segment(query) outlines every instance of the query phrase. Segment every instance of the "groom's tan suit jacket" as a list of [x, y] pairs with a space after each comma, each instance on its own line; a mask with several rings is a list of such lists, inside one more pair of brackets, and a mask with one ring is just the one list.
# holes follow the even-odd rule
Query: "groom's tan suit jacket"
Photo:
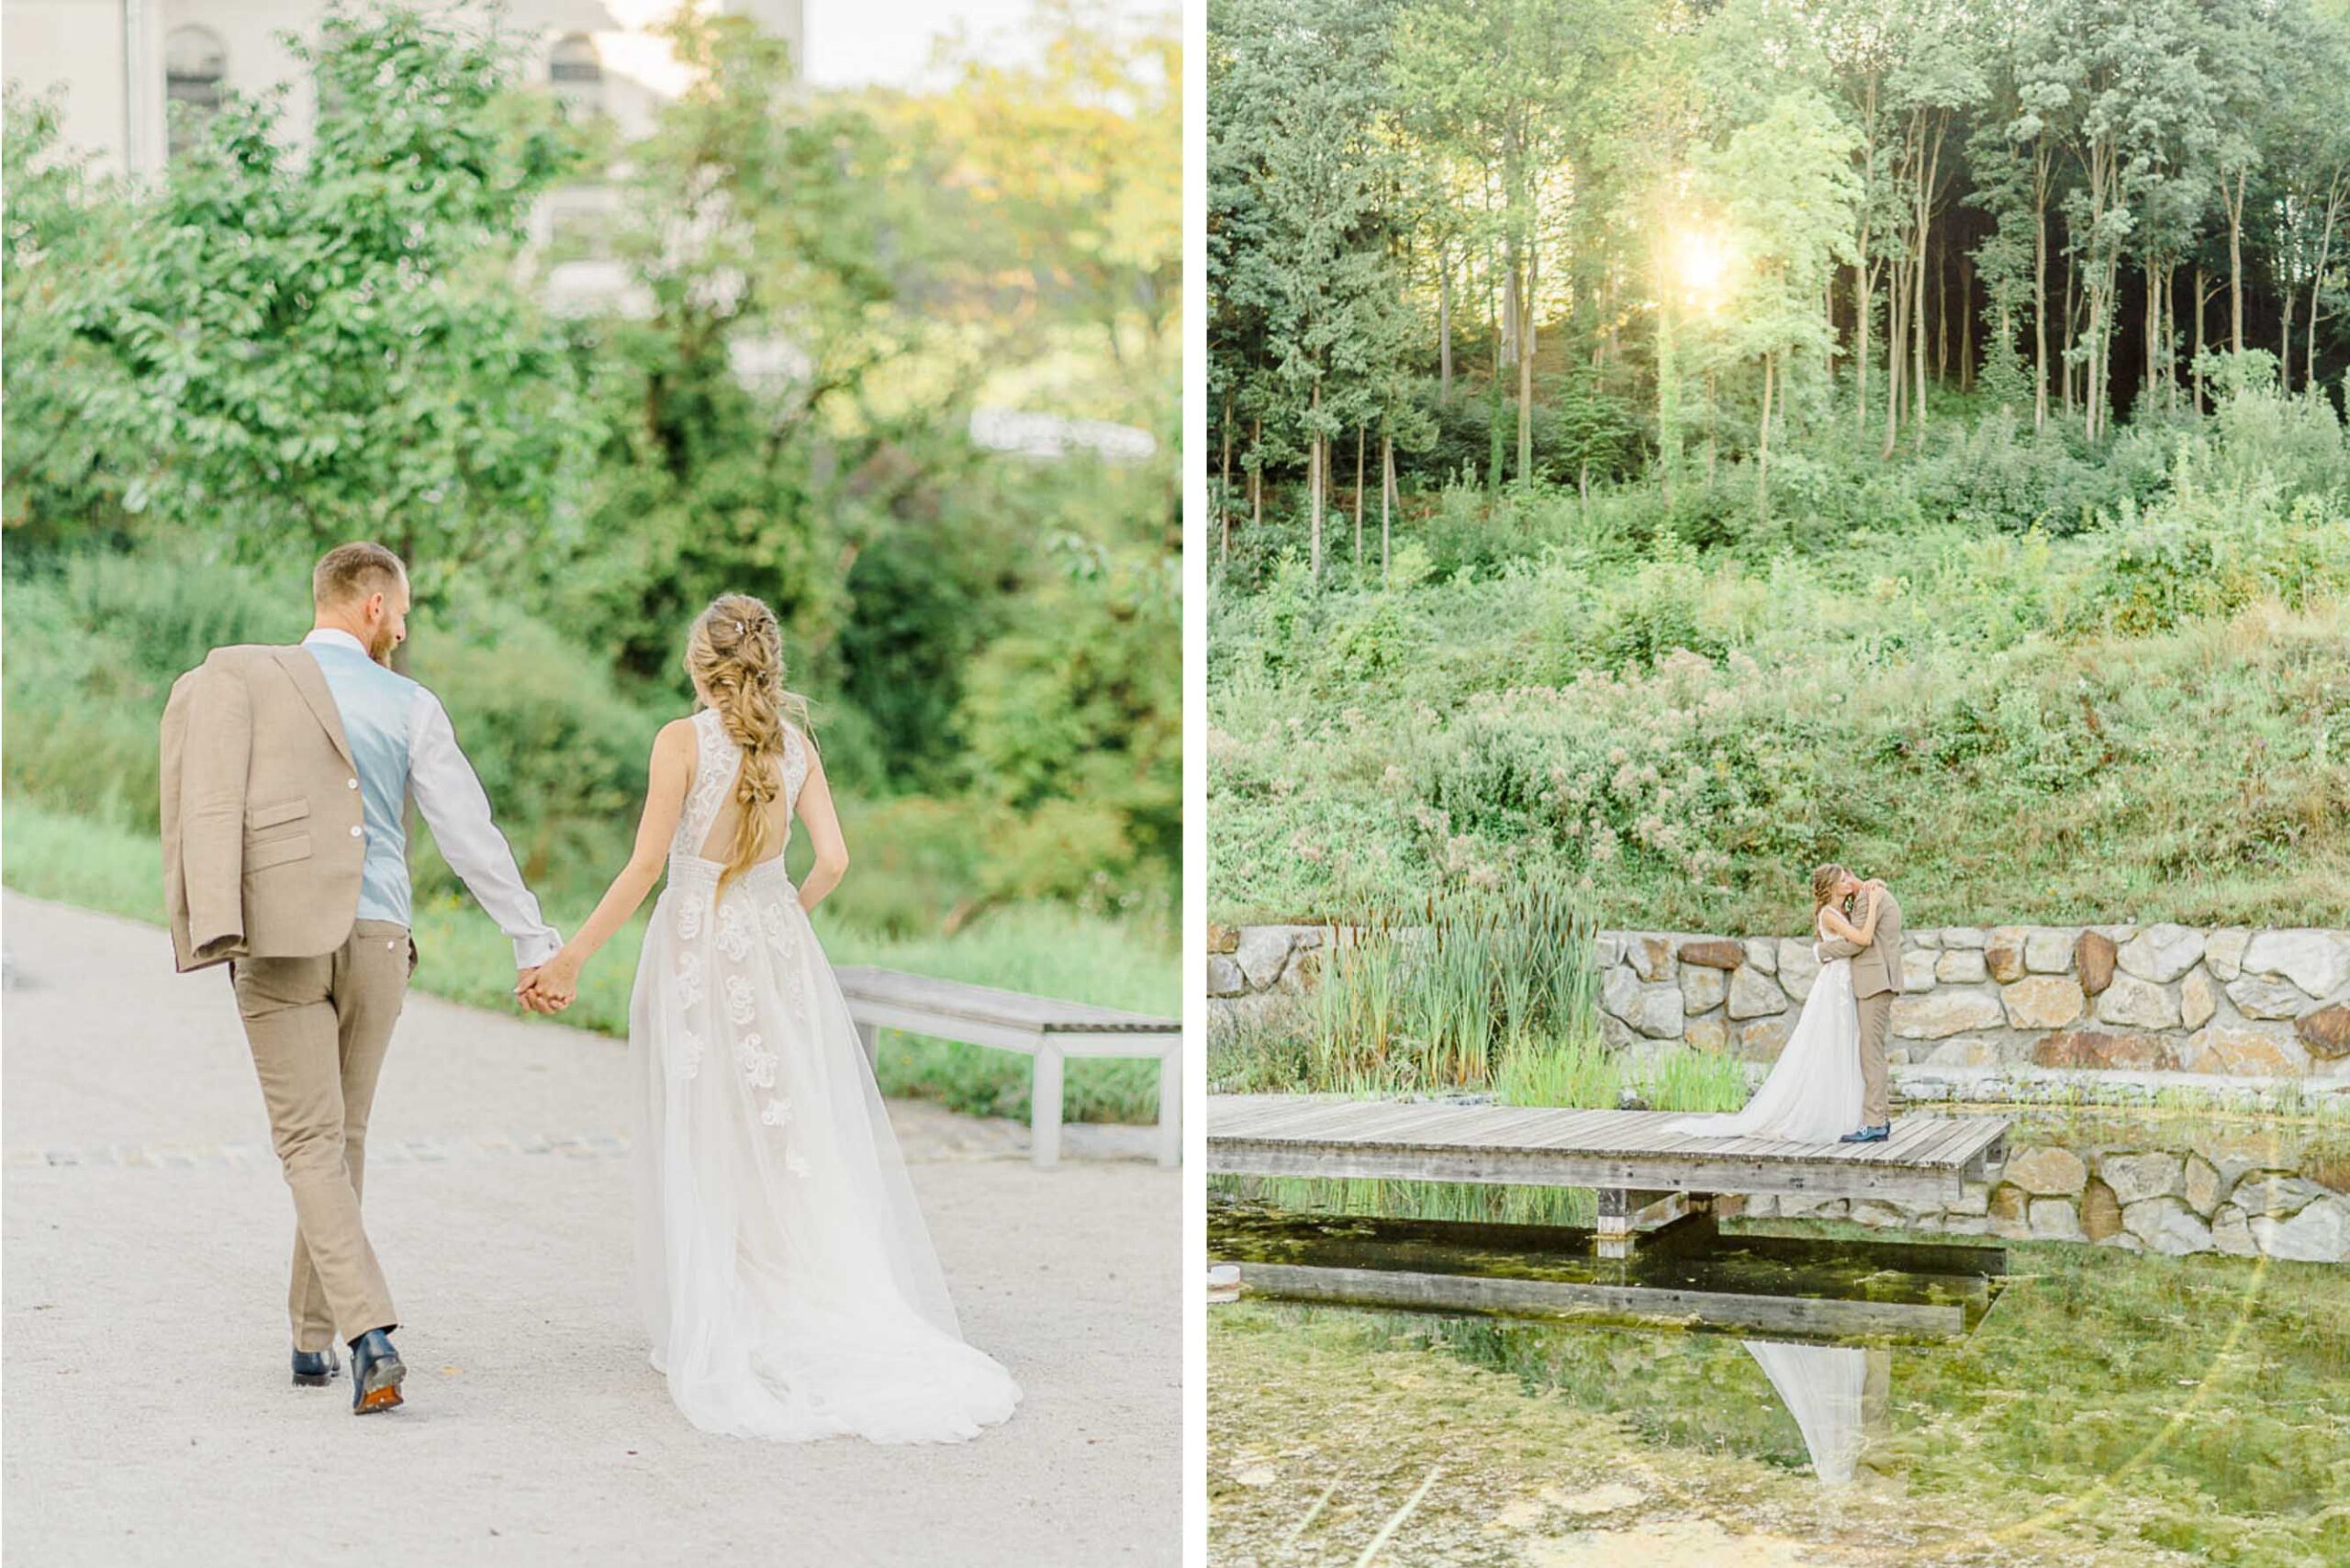
[[1864, 947], [1842, 938], [1826, 938], [1818, 949], [1825, 958], [1845, 958], [1851, 960], [1853, 994], [1857, 1000], [1886, 993], [1900, 993], [1903, 989], [1900, 955], [1904, 927], [1901, 909], [1889, 890], [1880, 890], [1875, 896], [1883, 902], [1871, 945]]
[[239, 645], [219, 649], [173, 684], [162, 721], [161, 810], [166, 899], [178, 969], [185, 971], [236, 958], [308, 958], [335, 952], [351, 935], [359, 904], [364, 853], [362, 793], [339, 710], [317, 661], [303, 646]]

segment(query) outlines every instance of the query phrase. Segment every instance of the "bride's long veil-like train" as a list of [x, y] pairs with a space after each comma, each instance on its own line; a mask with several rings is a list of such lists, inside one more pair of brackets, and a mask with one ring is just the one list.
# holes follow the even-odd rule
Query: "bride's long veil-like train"
[[[792, 1439], [849, 1434], [881, 1442], [959, 1440], [1011, 1416], [1021, 1394], [1004, 1368], [963, 1342], [949, 1294], [845, 1002], [778, 857], [719, 885], [722, 864], [701, 854], [741, 757], [711, 711], [697, 715], [698, 768], [640, 961], [631, 1024], [631, 1056], [641, 1111], [636, 1145], [638, 1285], [655, 1366], [665, 1372], [677, 1406], [700, 1428], [731, 1435]], [[786, 734], [786, 803], [806, 774], [805, 741]]]

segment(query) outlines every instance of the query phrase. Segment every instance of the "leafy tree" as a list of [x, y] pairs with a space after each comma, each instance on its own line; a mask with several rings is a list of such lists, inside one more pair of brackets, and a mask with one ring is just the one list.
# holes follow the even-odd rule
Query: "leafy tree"
[[350, 537], [377, 537], [409, 559], [427, 595], [462, 566], [521, 551], [554, 526], [586, 431], [563, 343], [506, 274], [535, 199], [566, 166], [566, 140], [544, 102], [512, 95], [517, 59], [499, 34], [443, 28], [411, 8], [365, 15], [337, 7], [320, 24], [317, 44], [291, 43], [320, 82], [321, 110], [306, 155], [287, 150], [282, 93], [229, 99], [160, 185], [128, 210], [119, 241], [63, 288], [76, 349], [111, 364], [71, 396], [71, 412], [122, 468], [125, 509], [255, 550], [311, 550]]

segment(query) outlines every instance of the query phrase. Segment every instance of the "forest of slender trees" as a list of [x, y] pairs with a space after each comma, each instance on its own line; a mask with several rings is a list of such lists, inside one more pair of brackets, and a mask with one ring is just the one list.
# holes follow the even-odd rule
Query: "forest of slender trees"
[[1774, 457], [1831, 439], [1889, 460], [1927, 448], [1937, 420], [1999, 418], [2094, 454], [2123, 420], [2194, 418], [2210, 405], [2214, 377], [2265, 377], [2286, 392], [2340, 397], [2350, 329], [2350, 0], [1214, 0], [1210, 19], [1211, 461], [1223, 531], [1264, 518], [1268, 486], [1300, 486], [1317, 572], [1334, 504], [1392, 517], [1399, 482], [1471, 478], [1494, 487], [1644, 478], [1662, 487], [1720, 482], [1729, 463], [1767, 517]]

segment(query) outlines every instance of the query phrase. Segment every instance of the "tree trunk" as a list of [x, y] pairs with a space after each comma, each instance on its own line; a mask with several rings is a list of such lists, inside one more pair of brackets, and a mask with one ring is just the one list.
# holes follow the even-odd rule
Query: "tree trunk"
[[1451, 309], [1452, 289], [1452, 274], [1446, 248], [1439, 247], [1438, 258], [1439, 270], [1439, 398], [1449, 403], [1451, 395], [1453, 373]]
[[1315, 385], [1310, 408], [1309, 482], [1310, 521], [1310, 566], [1312, 577], [1318, 582], [1321, 570], [1323, 522], [1326, 467], [1324, 455], [1326, 440], [1319, 427], [1318, 419], [1322, 399], [1319, 380]]
[[1517, 295], [1520, 316], [1517, 327], [1517, 478], [1520, 488], [1531, 488], [1532, 408], [1532, 384], [1536, 345], [1534, 297], [1538, 279], [1539, 253], [1529, 240], [1525, 255], [1525, 278]]
[[2223, 175], [2222, 184], [2223, 202], [2229, 216], [2230, 240], [2232, 347], [2238, 354], [2244, 351], [2244, 316], [2242, 237], [2244, 200], [2249, 165], [2239, 171], [2234, 187], [2230, 192]]
[[1359, 421], [1354, 496], [1354, 563], [1359, 569], [1362, 560], [1365, 470], [1365, 426]]
[[2193, 361], [2191, 366], [2194, 412], [2199, 417], [2205, 412], [2205, 404], [2202, 358], [2205, 349], [2205, 318], [2209, 298], [2206, 284], [2206, 269], [2199, 263], [2196, 269], [2193, 293], [2194, 308]]
[[1774, 355], [1766, 353], [1763, 356], [1764, 377], [1757, 448], [1758, 503], [1758, 526], [1767, 527], [1769, 518], [1767, 483], [1771, 419], [1774, 386]]
[[2035, 431], [2044, 429], [2049, 409], [2049, 360], [2047, 319], [2048, 301], [2047, 280], [2047, 228], [2044, 195], [2036, 201], [2034, 253]]
[[1219, 560], [1228, 559], [1230, 525], [1230, 484], [1232, 462], [1232, 416], [1231, 398], [1228, 392], [1223, 401], [1221, 420], [1221, 476], [1217, 506], [1217, 518], [1220, 537]]
[[1256, 454], [1256, 461], [1250, 471], [1251, 525], [1252, 529], [1260, 529], [1263, 521], [1262, 499], [1263, 492], [1262, 415], [1259, 413], [1252, 421], [1252, 445]]
[[1391, 555], [1392, 533], [1392, 513], [1395, 485], [1392, 432], [1383, 431], [1382, 454], [1382, 496], [1381, 521], [1381, 571], [1382, 587], [1387, 582]]
[[2060, 348], [2060, 373], [2062, 380], [2062, 406], [2065, 416], [2070, 417], [2075, 409], [2075, 392], [2076, 369], [2074, 359], [2076, 315], [2075, 260], [2068, 246], [2065, 261], [2065, 314]]
[[[1974, 346], [1975, 312], [1973, 307], [1973, 262], [1963, 252], [1959, 263], [1960, 383], [1962, 391], [1971, 391], [1974, 386], [1975, 355]], [[2004, 348], [2011, 346], [2011, 339], [2003, 329], [2001, 340]]]
[[[2330, 257], [2333, 236], [2346, 197], [2350, 197], [2350, 171], [2338, 172], [2330, 184], [2322, 238], [2311, 286], [2308, 325], [2305, 334], [2305, 387], [2315, 388], [2318, 385], [2315, 370], [2315, 346], [2320, 313], [2320, 293]], [[2289, 297], [2285, 308], [2290, 313]]]

